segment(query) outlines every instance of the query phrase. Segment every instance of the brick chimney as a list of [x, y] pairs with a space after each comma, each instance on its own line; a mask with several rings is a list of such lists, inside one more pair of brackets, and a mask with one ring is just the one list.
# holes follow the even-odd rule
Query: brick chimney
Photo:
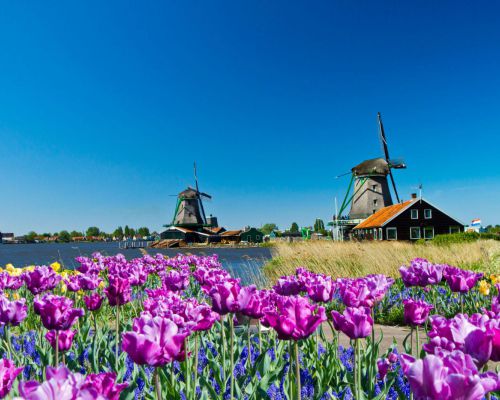
[[416, 193], [412, 193], [411, 196], [412, 199], [417, 199], [417, 194]]

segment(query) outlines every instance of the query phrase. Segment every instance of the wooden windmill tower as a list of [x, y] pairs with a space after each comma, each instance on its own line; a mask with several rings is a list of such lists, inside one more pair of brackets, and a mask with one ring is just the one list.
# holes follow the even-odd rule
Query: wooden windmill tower
[[[384, 156], [383, 158], [377, 158], [366, 160], [352, 168], [350, 173], [351, 177], [348, 189], [341, 206], [336, 216], [335, 220], [354, 221], [358, 221], [366, 218], [382, 208], [393, 204], [388, 178], [388, 175], [398, 204], [400, 201], [392, 171], [394, 169], [403, 169], [407, 167], [404, 161], [391, 159], [389, 155], [387, 141], [380, 113], [378, 113], [379, 134]], [[342, 217], [343, 213], [350, 204], [350, 211], [347, 219]]]
[[171, 226], [193, 229], [202, 228], [210, 225], [207, 221], [203, 204], [203, 198], [207, 199], [211, 199], [211, 196], [205, 193], [200, 192], [198, 182], [196, 167], [196, 162], [194, 165], [195, 189], [189, 186], [183, 191], [178, 194], [178, 197], [174, 215]]

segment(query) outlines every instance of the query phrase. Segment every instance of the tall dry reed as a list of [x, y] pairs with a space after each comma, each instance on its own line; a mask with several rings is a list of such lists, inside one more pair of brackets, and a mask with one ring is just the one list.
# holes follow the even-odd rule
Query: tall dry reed
[[272, 248], [274, 259], [263, 268], [266, 276], [272, 283], [278, 276], [293, 274], [296, 268], [300, 266], [306, 267], [312, 271], [324, 273], [336, 277], [357, 277], [372, 273], [379, 273], [397, 277], [399, 266], [407, 264], [412, 259], [418, 257], [425, 258], [435, 263], [444, 263], [464, 268], [468, 268], [490, 273], [500, 273], [500, 242], [489, 240], [470, 243], [463, 243], [439, 246], [428, 243], [418, 245], [406, 242], [350, 242], [310, 241], [294, 243], [277, 242]]

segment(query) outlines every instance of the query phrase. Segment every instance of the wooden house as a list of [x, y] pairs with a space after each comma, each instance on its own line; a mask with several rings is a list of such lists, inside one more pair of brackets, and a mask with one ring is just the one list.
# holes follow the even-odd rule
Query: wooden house
[[262, 243], [264, 234], [260, 231], [255, 228], [249, 228], [240, 234], [241, 241], [247, 242], [250, 243]]
[[385, 207], [376, 212], [354, 227], [352, 231], [352, 235], [354, 239], [363, 240], [398, 240], [415, 241], [419, 239], [432, 239], [435, 235], [462, 232], [464, 231], [464, 224], [444, 212], [424, 199], [419, 199], [414, 193], [410, 200], [397, 204]]

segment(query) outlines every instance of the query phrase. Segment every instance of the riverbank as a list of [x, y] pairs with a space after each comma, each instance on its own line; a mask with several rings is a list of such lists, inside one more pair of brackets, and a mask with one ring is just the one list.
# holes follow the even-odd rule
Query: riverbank
[[404, 242], [346, 242], [312, 241], [293, 243], [278, 242], [271, 248], [272, 258], [264, 267], [264, 273], [269, 281], [274, 281], [278, 276], [294, 274], [296, 267], [303, 266], [316, 273], [324, 273], [335, 278], [348, 276], [353, 277], [363, 276], [372, 273], [397, 276], [399, 267], [416, 257], [426, 258], [432, 262], [454, 265], [462, 268], [491, 273], [498, 273], [500, 269], [500, 242], [491, 240], [484, 240], [470, 243], [457, 243], [443, 246], [427, 243], [418, 245]]

